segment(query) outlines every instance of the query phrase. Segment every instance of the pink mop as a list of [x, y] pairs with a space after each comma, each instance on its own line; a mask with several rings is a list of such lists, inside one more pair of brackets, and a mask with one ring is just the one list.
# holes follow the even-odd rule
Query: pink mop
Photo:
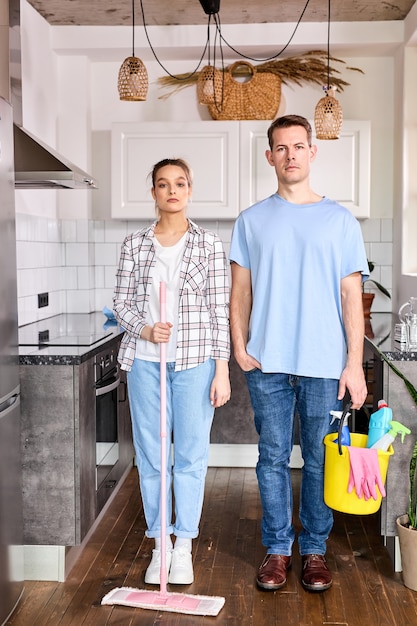
[[[160, 343], [160, 425], [161, 447], [161, 490], [160, 497], [161, 539], [160, 588], [159, 592], [123, 587], [114, 589], [103, 597], [101, 605], [111, 605], [115, 604], [138, 608], [150, 609], [196, 615], [202, 615], [217, 616], [224, 604], [225, 598], [216, 596], [212, 597], [197, 595], [174, 593], [167, 592], [167, 580], [166, 559], [162, 557], [166, 552], [166, 530], [167, 526], [166, 499], [166, 476], [167, 464], [166, 457], [167, 443], [166, 420], [166, 343]], [[160, 282], [160, 316], [161, 322], [166, 322], [166, 283]]]

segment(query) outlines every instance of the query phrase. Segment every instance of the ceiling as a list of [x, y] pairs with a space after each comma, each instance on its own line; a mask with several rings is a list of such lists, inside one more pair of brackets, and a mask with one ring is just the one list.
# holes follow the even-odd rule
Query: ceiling
[[[328, 0], [253, 0], [252, 4], [238, 0], [221, 0], [219, 14], [222, 24], [298, 22], [303, 10], [307, 6], [301, 21], [308, 22], [322, 22], [328, 19]], [[130, 25], [132, 21], [132, 0], [27, 0], [51, 25], [74, 25], [105, 26]], [[395, 0], [391, 2], [380, 0], [331, 0], [331, 21], [345, 22], [358, 21], [380, 21], [403, 20], [417, 0]], [[189, 25], [206, 24], [208, 19], [199, 0], [142, 0], [146, 24], [151, 25]], [[140, 0], [135, 1], [135, 20], [138, 25], [142, 23]]]

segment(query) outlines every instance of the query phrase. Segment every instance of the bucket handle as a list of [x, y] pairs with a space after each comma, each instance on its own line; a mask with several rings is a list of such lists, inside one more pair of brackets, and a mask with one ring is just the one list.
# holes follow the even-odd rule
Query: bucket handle
[[353, 401], [349, 400], [344, 409], [341, 417], [339, 421], [338, 434], [338, 447], [339, 455], [343, 454], [341, 441], [342, 435], [342, 430], [344, 422], [346, 415], [350, 410], [352, 405], [352, 402]]

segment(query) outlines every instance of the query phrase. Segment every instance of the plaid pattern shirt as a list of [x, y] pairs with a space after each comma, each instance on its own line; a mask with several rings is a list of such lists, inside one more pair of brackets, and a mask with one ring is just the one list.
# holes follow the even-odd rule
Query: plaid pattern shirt
[[[178, 327], [175, 370], [179, 371], [199, 365], [209, 358], [217, 360], [230, 360], [229, 309], [229, 288], [226, 258], [221, 240], [216, 234], [201, 228], [189, 220], [188, 234], [180, 270]], [[149, 297], [149, 287], [152, 282], [152, 269], [155, 264], [154, 230], [156, 221], [151, 226], [135, 232], [126, 237], [122, 245], [120, 260], [117, 272], [113, 303], [116, 318], [125, 331], [121, 344], [118, 359], [122, 369], [131, 370], [136, 351], [136, 342], [145, 326]]]

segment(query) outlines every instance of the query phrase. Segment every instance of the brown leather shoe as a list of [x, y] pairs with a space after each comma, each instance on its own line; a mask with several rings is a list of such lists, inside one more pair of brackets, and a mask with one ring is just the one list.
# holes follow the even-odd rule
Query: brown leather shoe
[[330, 588], [332, 584], [332, 577], [324, 556], [316, 554], [302, 555], [302, 577], [301, 581], [304, 588], [310, 591], [314, 591], [319, 592], [324, 591]]
[[256, 581], [259, 587], [268, 590], [277, 590], [285, 585], [287, 578], [287, 571], [291, 566], [291, 556], [288, 556], [276, 554], [267, 554], [258, 570]]

